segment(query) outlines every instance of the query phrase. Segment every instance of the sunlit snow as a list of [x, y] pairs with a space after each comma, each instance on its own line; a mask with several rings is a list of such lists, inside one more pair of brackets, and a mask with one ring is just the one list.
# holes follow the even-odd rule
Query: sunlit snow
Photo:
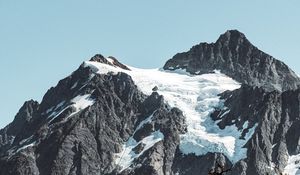
[[[135, 159], [142, 155], [142, 154], [153, 146], [160, 141], [164, 139], [164, 134], [159, 131], [155, 131], [148, 136], [144, 138], [140, 141], [138, 142], [132, 137], [131, 136], [125, 144], [124, 142], [123, 148], [121, 153], [119, 153], [115, 154], [115, 163], [119, 166], [121, 167], [120, 173], [121, 172], [129, 167], [133, 163], [134, 159]], [[142, 121], [140, 123], [136, 128], [133, 134], [133, 135], [139, 130], [146, 124], [152, 122], [153, 114], [148, 117]], [[133, 149], [140, 144], [144, 144], [144, 146], [141, 152], [137, 154], [133, 150]]]
[[77, 111], [79, 111], [88, 107], [94, 104], [95, 101], [93, 99], [92, 100], [90, 96], [91, 96], [90, 94], [86, 94], [84, 95], [79, 95], [72, 99], [71, 102], [72, 102], [74, 107], [75, 107]]
[[71, 88], [71, 90], [77, 87], [78, 83], [77, 81], [76, 84], [75, 82]]
[[288, 164], [284, 170], [284, 173], [288, 175], [300, 175], [300, 154], [296, 155], [289, 156], [288, 163]]
[[239, 131], [235, 125], [229, 126], [222, 130], [217, 125], [209, 116], [216, 108], [223, 108], [223, 101], [221, 101], [218, 95], [219, 94], [227, 90], [234, 90], [240, 87], [240, 84], [232, 79], [216, 70], [215, 73], [199, 75], [189, 75], [185, 70], [167, 71], [160, 69], [141, 69], [129, 67], [132, 71], [129, 71], [96, 62], [86, 61], [85, 66], [91, 67], [95, 73], [104, 74], [110, 72], [124, 72], [130, 75], [140, 90], [146, 94], [150, 95], [154, 86], [158, 87], [158, 93], [164, 96], [164, 98], [169, 105], [173, 107], [177, 107], [183, 111], [188, 127], [188, 133], [181, 135], [181, 139], [180, 148], [183, 154], [188, 154], [193, 153], [197, 155], [203, 155], [209, 152], [218, 152], [223, 153], [234, 163], [246, 157], [247, 149], [242, 148], [251, 137], [255, 130], [256, 126], [255, 126], [249, 130], [244, 139], [239, 139], [243, 130]]
[[67, 109], [71, 106], [75, 107], [75, 111], [72, 113], [67, 117], [63, 120], [65, 121], [70, 117], [84, 109], [88, 107], [93, 105], [95, 102], [90, 96], [92, 95], [90, 94], [87, 94], [83, 95], [79, 95], [74, 98], [71, 101], [70, 99], [71, 104], [66, 106], [62, 109], [61, 109], [66, 102], [64, 101], [60, 103], [53, 109], [53, 107], [46, 111], [52, 110], [50, 111], [54, 111], [47, 117], [52, 119], [48, 122], [51, 122], [52, 121], [59, 116]]
[[[128, 141], [123, 145], [123, 150], [122, 152], [115, 155], [116, 157], [116, 161], [115, 159], [116, 164], [120, 166], [123, 169], [119, 170], [122, 171], [126, 169], [132, 164], [133, 160], [137, 158], [143, 154], [144, 152], [148, 150], [153, 146], [160, 141], [164, 139], [164, 135], [159, 131], [155, 131], [150, 135], [144, 138], [140, 141], [138, 142], [132, 137], [130, 137]], [[142, 143], [143, 144], [145, 144], [143, 149], [140, 153], [136, 154], [132, 149]]]
[[21, 151], [22, 150], [26, 149], [27, 148], [35, 146], [36, 142], [32, 142], [32, 143], [25, 145], [18, 149], [17, 149], [16, 153]]

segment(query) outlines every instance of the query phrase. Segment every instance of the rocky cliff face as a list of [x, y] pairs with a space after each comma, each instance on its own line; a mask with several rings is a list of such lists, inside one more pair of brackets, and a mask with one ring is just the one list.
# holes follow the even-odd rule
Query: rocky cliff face
[[[122, 174], [141, 172], [145, 171], [154, 173], [161, 172], [170, 172], [174, 154], [179, 143], [179, 134], [185, 132], [184, 117], [179, 109], [169, 107], [165, 104], [162, 96], [154, 92], [148, 97], [139, 91], [130, 77], [123, 73], [103, 75], [94, 74], [90, 68], [82, 66], [70, 76], [60, 81], [56, 87], [49, 90], [44, 97], [40, 105], [36, 102], [30, 101], [25, 103], [12, 123], [0, 132], [1, 148], [0, 174], [6, 175], [11, 174], [117, 174], [121, 167], [114, 162], [115, 154], [122, 150], [122, 144], [132, 137], [139, 141], [159, 130], [164, 136], [164, 140], [159, 141], [152, 147], [147, 149], [141, 144], [136, 147], [136, 152], [145, 152], [139, 161], [135, 160], [130, 171], [123, 171]], [[143, 120], [153, 114], [152, 120], [142, 125]], [[145, 163], [139, 166], [135, 166], [141, 161]]]
[[[258, 125], [255, 133], [245, 146], [248, 148], [247, 159], [243, 160], [235, 165], [232, 172], [238, 172], [237, 166], [243, 167], [245, 174], [279, 174], [284, 172], [284, 168], [287, 167], [289, 155], [298, 155], [299, 153], [300, 133], [296, 131], [300, 127], [299, 122], [300, 117], [299, 112], [299, 97], [300, 90], [292, 90], [281, 93], [275, 91], [271, 92], [267, 92], [262, 88], [252, 87], [245, 85], [238, 90], [231, 92], [226, 92], [222, 94], [222, 98], [226, 99], [224, 104], [228, 107], [225, 112], [216, 110], [212, 117], [219, 123], [220, 129], [233, 124], [238, 127], [242, 127], [243, 123], [248, 122], [248, 128], [256, 124]], [[224, 114], [221, 119], [220, 117], [218, 117]]]
[[[112, 57], [106, 58], [99, 54], [84, 63], [73, 73], [48, 90], [40, 104], [32, 100], [24, 103], [12, 123], [0, 131], [0, 175], [50, 175], [59, 174], [79, 175], [83, 174], [124, 175], [193, 175], [221, 174], [236, 175], [295, 174], [299, 173], [300, 161], [300, 101], [299, 78], [283, 63], [262, 52], [255, 47], [239, 31], [228, 31], [213, 44], [202, 44], [195, 46], [188, 52], [175, 55], [164, 67], [168, 71], [160, 70], [144, 70], [128, 67]], [[182, 68], [191, 74], [169, 71]], [[213, 73], [215, 69], [219, 69], [222, 73]], [[239, 81], [241, 85], [236, 82], [229, 77]]]
[[194, 46], [187, 52], [177, 54], [164, 65], [164, 69], [169, 70], [184, 69], [188, 72], [197, 75], [212, 72], [216, 69], [242, 83], [254, 86], [262, 87], [269, 91], [275, 90], [282, 91], [293, 89], [297, 89], [299, 86], [300, 79], [289, 67], [282, 62], [277, 60], [276, 59], [260, 50], [251, 44], [244, 34], [236, 30], [230, 30], [223, 34], [222, 34], [216, 42], [211, 44], [205, 43], [201, 43], [198, 45]]

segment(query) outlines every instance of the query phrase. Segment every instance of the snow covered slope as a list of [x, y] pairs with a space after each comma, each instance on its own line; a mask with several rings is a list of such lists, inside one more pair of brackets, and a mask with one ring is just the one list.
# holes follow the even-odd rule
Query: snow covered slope
[[[88, 61], [83, 64], [92, 68], [96, 73], [103, 74], [110, 72], [123, 72], [129, 74], [141, 91], [148, 95], [152, 94], [152, 88], [156, 86], [158, 87], [157, 92], [162, 95], [168, 104], [172, 107], [176, 107], [182, 110], [186, 118], [186, 122], [188, 126], [188, 133], [181, 135], [181, 141], [180, 148], [183, 154], [189, 154], [193, 153], [197, 155], [203, 155], [209, 152], [216, 152], [223, 153], [234, 163], [246, 157], [247, 150], [242, 148], [244, 145], [252, 135], [256, 127], [251, 128], [244, 139], [239, 139], [243, 130], [238, 130], [234, 125], [227, 127], [223, 130], [219, 129], [216, 122], [213, 121], [209, 116], [216, 108], [223, 109], [223, 103], [217, 95], [227, 90], [234, 90], [240, 87], [240, 84], [232, 79], [223, 74], [218, 71], [214, 73], [201, 75], [191, 75], [184, 70], [170, 71], [165, 71], [161, 69], [141, 69], [130, 67], [131, 71], [126, 70], [101, 63], [90, 61]], [[246, 123], [243, 129], [247, 128]]]
[[289, 175], [299, 175], [300, 173], [300, 154], [296, 155], [294, 155], [289, 157], [288, 162], [288, 166], [285, 168], [284, 173], [288, 174]]

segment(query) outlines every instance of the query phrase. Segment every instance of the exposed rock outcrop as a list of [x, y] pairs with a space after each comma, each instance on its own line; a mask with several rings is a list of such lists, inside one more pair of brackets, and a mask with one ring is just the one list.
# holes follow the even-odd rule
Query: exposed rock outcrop
[[[172, 109], [164, 103], [163, 97], [155, 92], [149, 96], [144, 95], [139, 91], [130, 77], [123, 73], [103, 75], [94, 74], [90, 68], [82, 66], [70, 76], [60, 81], [56, 87], [50, 89], [45, 95], [40, 105], [34, 101], [26, 102], [17, 115], [15, 120], [11, 124], [1, 131], [1, 145], [0, 174], [6, 175], [13, 174], [108, 174], [123, 174], [127, 172], [136, 173], [149, 169], [153, 169], [153, 173], [166, 174], [163, 172], [170, 172], [176, 149], [179, 143], [179, 134], [185, 132], [184, 117], [179, 109]], [[114, 160], [115, 154], [122, 151], [122, 146], [134, 133], [136, 127], [152, 113], [154, 117], [150, 123], [152, 129], [148, 130], [145, 126], [141, 128], [139, 133], [135, 133], [135, 137], [139, 139], [148, 136], [153, 132], [158, 130], [162, 132], [165, 139], [152, 147], [136, 160], [132, 164], [130, 170], [126, 171], [120, 172], [118, 166]], [[72, 105], [72, 99], [85, 94], [90, 94], [89, 100], [94, 101], [93, 104], [76, 112], [76, 106]], [[21, 132], [23, 128], [32, 128], [25, 132]], [[19, 141], [12, 142], [14, 137]], [[160, 160], [159, 165], [155, 160]], [[142, 147], [139, 151], [143, 151]]]
[[[283, 172], [285, 167], [286, 167], [289, 155], [295, 155], [300, 154], [299, 148], [300, 138], [300, 132], [295, 132], [295, 128], [300, 128], [299, 122], [300, 118], [299, 109], [300, 111], [300, 90], [292, 90], [281, 93], [276, 91], [270, 92], [265, 91], [263, 88], [252, 87], [245, 85], [239, 89], [232, 92], [226, 92], [222, 94], [222, 98], [225, 99], [226, 110], [220, 111], [216, 110], [212, 116], [218, 123], [221, 128], [232, 125], [236, 125], [238, 128], [242, 128], [245, 123], [247, 123], [247, 128], [250, 128], [257, 124], [256, 132], [245, 146], [248, 149], [247, 158], [233, 167], [234, 172], [238, 172], [242, 166], [246, 174], [256, 174], [260, 175], [269, 174], [279, 174]], [[244, 136], [248, 130], [245, 130]], [[223, 118], [217, 118], [221, 116]]]
[[168, 60], [164, 66], [164, 69], [169, 70], [183, 69], [192, 74], [203, 74], [212, 72], [215, 70], [219, 70], [223, 73], [244, 84], [261, 87], [269, 91], [277, 90], [281, 91], [297, 89], [300, 83], [300, 78], [285, 64], [260, 50], [251, 44], [244, 34], [236, 30], [230, 30], [220, 36], [218, 40], [214, 43], [201, 43], [198, 45], [192, 47], [188, 52], [178, 53], [172, 59]]

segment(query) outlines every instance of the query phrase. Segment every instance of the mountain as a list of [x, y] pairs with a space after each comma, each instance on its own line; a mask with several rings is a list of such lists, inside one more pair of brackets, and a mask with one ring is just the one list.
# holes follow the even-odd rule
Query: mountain
[[164, 65], [164, 69], [169, 70], [184, 69], [188, 72], [195, 75], [209, 73], [216, 69], [242, 83], [254, 86], [262, 87], [267, 90], [270, 91], [276, 90], [281, 91], [296, 89], [299, 87], [299, 77], [285, 64], [260, 50], [251, 44], [244, 34], [236, 30], [230, 30], [223, 34], [222, 34], [216, 42], [211, 44], [205, 43], [201, 43], [193, 47], [187, 52], [177, 54]]
[[209, 44], [203, 43], [193, 47], [190, 51], [177, 54], [160, 69], [139, 69], [123, 64], [113, 57], [105, 57], [99, 54], [81, 64], [79, 68], [69, 76], [59, 81], [57, 85], [48, 90], [40, 103], [33, 100], [25, 102], [11, 123], [0, 131], [0, 175], [51, 175], [58, 174], [79, 175], [83, 174], [98, 175], [203, 175], [211, 174], [244, 175], [287, 174], [291, 175], [300, 174], [300, 100], [299, 77], [283, 63], [253, 46], [243, 34], [235, 30], [231, 30], [220, 36], [216, 43]]

